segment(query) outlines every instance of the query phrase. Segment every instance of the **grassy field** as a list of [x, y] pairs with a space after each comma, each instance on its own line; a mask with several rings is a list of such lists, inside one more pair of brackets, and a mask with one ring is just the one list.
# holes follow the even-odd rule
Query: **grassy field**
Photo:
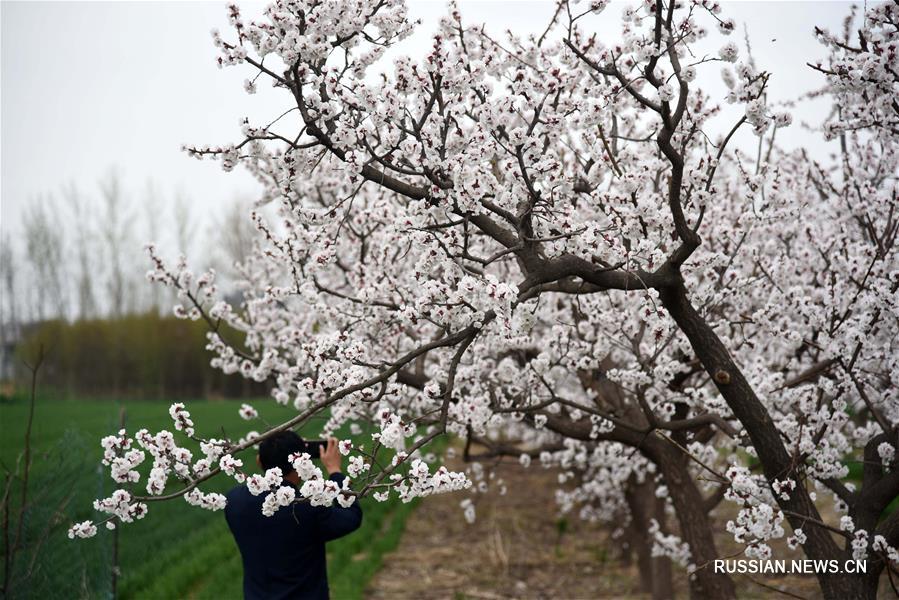
[[[34, 463], [30, 495], [40, 500], [39, 507], [27, 515], [25, 538], [31, 548], [40, 545], [36, 558], [27, 552], [14, 564], [13, 573], [34, 566], [28, 589], [13, 589], [12, 597], [71, 598], [109, 598], [112, 591], [113, 535], [104, 529], [94, 539], [73, 541], [66, 538], [67, 523], [94, 517], [91, 500], [109, 494], [114, 487], [107, 473], [98, 469], [101, 453], [99, 437], [117, 431], [122, 405], [126, 410], [126, 426], [130, 433], [141, 427], [173, 430], [166, 402], [64, 401], [38, 398], [32, 436]], [[119, 534], [117, 596], [124, 598], [240, 598], [242, 572], [239, 555], [221, 513], [211, 513], [175, 500], [151, 504], [146, 519], [122, 527]], [[360, 598], [366, 584], [381, 565], [383, 555], [396, 547], [413, 504], [378, 503], [365, 499], [363, 503], [364, 516], [362, 529], [347, 537], [328, 544], [329, 578], [334, 599]], [[187, 401], [199, 436], [221, 437], [222, 428], [235, 438], [248, 429], [237, 413], [240, 401]], [[24, 397], [0, 402], [0, 460], [11, 469], [22, 448], [28, 406]], [[267, 422], [276, 423], [296, 413], [263, 399], [253, 403]], [[223, 477], [203, 487], [204, 491], [224, 491], [235, 483]], [[321, 422], [309, 425], [302, 433], [315, 438]], [[242, 456], [245, 465], [256, 463], [247, 451]], [[264, 423], [254, 423], [253, 428], [263, 429]]]

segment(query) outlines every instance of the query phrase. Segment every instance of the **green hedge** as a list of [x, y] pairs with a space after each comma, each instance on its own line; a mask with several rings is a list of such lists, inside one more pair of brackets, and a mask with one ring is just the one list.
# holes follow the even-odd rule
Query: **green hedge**
[[[111, 319], [79, 320], [71, 323], [60, 320], [47, 321], [29, 330], [15, 349], [19, 367], [16, 378], [19, 388], [27, 384], [27, 374], [22, 361], [32, 362], [42, 344], [45, 350], [45, 361], [40, 372], [42, 387], [67, 396], [98, 396], [171, 398], [221, 396], [260, 396], [266, 393], [265, 386], [247, 380], [238, 375], [226, 375], [209, 367], [211, 355], [206, 349], [208, 327], [204, 322], [183, 320], [150, 312]], [[232, 330], [228, 339], [240, 339]]]

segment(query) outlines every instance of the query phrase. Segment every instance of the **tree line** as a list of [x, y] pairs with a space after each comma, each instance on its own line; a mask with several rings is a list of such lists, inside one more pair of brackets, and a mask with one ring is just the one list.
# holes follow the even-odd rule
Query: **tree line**
[[157, 183], [149, 180], [142, 191], [134, 192], [112, 169], [91, 193], [70, 184], [56, 193], [44, 193], [28, 201], [17, 223], [4, 229], [0, 244], [0, 346], [3, 364], [0, 380], [18, 385], [25, 375], [24, 362], [42, 343], [48, 351], [44, 374], [48, 384], [59, 393], [143, 397], [218, 395], [240, 395], [259, 392], [258, 386], [249, 385], [211, 370], [202, 327], [170, 317], [175, 298], [142, 278], [149, 263], [142, 247], [149, 242], [162, 242], [175, 253], [195, 255], [207, 268], [213, 267], [231, 282], [235, 267], [249, 251], [251, 230], [242, 202], [234, 201], [203, 228], [191, 201], [179, 191], [167, 198]]
[[27, 330], [16, 350], [17, 363], [23, 364], [43, 346], [46, 353], [42, 376], [45, 388], [52, 389], [57, 396], [147, 398], [145, 399], [249, 396], [265, 394], [265, 386], [236, 375], [226, 375], [209, 367], [210, 353], [205, 349], [207, 328], [204, 323], [178, 319], [152, 312], [115, 317], [77, 320], [70, 322], [60, 319], [46, 320]]

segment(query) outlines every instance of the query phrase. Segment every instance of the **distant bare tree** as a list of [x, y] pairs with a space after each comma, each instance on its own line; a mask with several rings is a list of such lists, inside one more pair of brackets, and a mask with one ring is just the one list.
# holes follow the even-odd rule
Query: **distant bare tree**
[[189, 254], [192, 247], [197, 228], [194, 219], [194, 215], [189, 200], [180, 189], [176, 194], [174, 206], [174, 213], [176, 241], [179, 252], [185, 255]]
[[94, 287], [95, 283], [95, 256], [96, 250], [91, 219], [91, 209], [89, 200], [80, 194], [73, 182], [63, 189], [63, 197], [69, 208], [72, 219], [70, 228], [73, 234], [75, 267], [74, 290], [78, 303], [77, 316], [81, 319], [91, 318], [97, 315], [98, 310]]
[[0, 277], [2, 288], [2, 294], [0, 294], [0, 340], [4, 345], [12, 338], [16, 336], [18, 329], [18, 306], [16, 267], [17, 263], [14, 248], [7, 232], [0, 236]]
[[250, 254], [253, 248], [253, 242], [255, 231], [248, 216], [250, 203], [241, 199], [236, 199], [229, 208], [214, 225], [214, 230], [209, 232], [210, 240], [218, 251], [215, 262], [219, 264], [219, 268], [227, 277], [232, 278], [238, 275], [236, 265], [243, 262]]
[[[122, 316], [137, 311], [154, 310], [164, 312], [174, 303], [175, 295], [168, 290], [145, 284], [142, 277], [134, 276], [147, 266], [142, 249], [147, 242], [162, 242], [175, 248], [182, 254], [197, 254], [200, 249], [222, 247], [205, 254], [207, 264], [219, 264], [229, 277], [235, 275], [233, 264], [247, 255], [251, 248], [252, 226], [246, 222], [247, 202], [226, 209], [211, 229], [202, 228], [188, 196], [179, 190], [173, 197], [161, 193], [158, 182], [147, 180], [142, 191], [134, 194], [114, 168], [98, 182], [99, 196], [85, 192], [72, 183], [63, 186], [57, 198], [46, 194], [28, 203], [20, 224], [13, 228], [4, 228], [4, 267], [2, 284], [4, 295], [0, 316], [5, 326], [8, 320], [41, 320], [58, 316], [81, 319]], [[16, 253], [26, 267], [13, 268]], [[197, 238], [210, 238], [213, 244], [204, 244]]]
[[123, 264], [127, 244], [130, 238], [130, 226], [127, 211], [128, 207], [123, 194], [118, 174], [112, 171], [100, 184], [103, 207], [100, 233], [105, 247], [108, 278], [107, 287], [110, 315], [121, 316], [127, 311], [128, 289], [125, 272], [130, 265]]
[[[160, 218], [165, 207], [165, 203], [161, 201], [161, 197], [154, 181], [148, 180], [146, 185], [143, 206], [146, 228], [145, 233], [146, 237], [145, 242], [157, 242], [160, 234]], [[143, 286], [149, 292], [148, 302], [150, 303], [148, 308], [158, 313], [161, 305], [162, 290], [157, 286]]]
[[68, 315], [68, 287], [66, 283], [62, 228], [56, 217], [57, 213], [52, 197], [46, 196], [31, 203], [23, 218], [23, 226], [26, 246], [27, 258], [31, 268], [32, 279], [31, 294], [31, 319], [43, 320], [51, 316], [58, 316], [64, 318]]

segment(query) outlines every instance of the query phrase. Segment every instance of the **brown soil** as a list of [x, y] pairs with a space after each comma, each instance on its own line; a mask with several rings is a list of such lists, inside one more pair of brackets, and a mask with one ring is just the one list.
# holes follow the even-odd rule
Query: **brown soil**
[[[368, 599], [487, 599], [560, 599], [649, 598], [641, 590], [636, 563], [622, 562], [621, 543], [611, 538], [609, 528], [586, 522], [572, 514], [560, 519], [554, 497], [558, 472], [541, 468], [537, 462], [526, 470], [511, 458], [496, 464], [495, 474], [505, 482], [509, 493], [500, 496], [498, 484], [485, 494], [452, 493], [426, 498], [409, 518], [398, 550], [384, 557], [384, 565], [365, 591]], [[819, 589], [813, 576], [733, 575], [740, 598], [820, 598]], [[742, 554], [723, 526], [734, 510], [727, 502], [717, 508], [713, 525], [720, 533], [717, 544], [722, 557]], [[687, 598], [687, 582], [684, 570], [675, 565], [674, 598]], [[470, 497], [476, 505], [477, 518], [474, 524], [466, 523], [459, 502]], [[878, 598], [895, 597], [885, 581]], [[775, 552], [781, 557], [794, 558], [777, 543]], [[447, 461], [451, 469], [465, 468], [459, 459]]]
[[[409, 518], [399, 548], [384, 558], [384, 566], [368, 587], [367, 597], [372, 599], [453, 598], [457, 599], [554, 598], [579, 599], [641, 597], [636, 567], [622, 564], [618, 559], [607, 528], [584, 522], [570, 514], [566, 519], [566, 531], [562, 533], [553, 491], [557, 488], [557, 471], [543, 469], [536, 463], [527, 470], [507, 459], [496, 467], [496, 476], [504, 481], [510, 493], [500, 496], [497, 484], [484, 494], [456, 493], [426, 498]], [[473, 525], [464, 520], [460, 501], [469, 497], [476, 503], [477, 519]]]

